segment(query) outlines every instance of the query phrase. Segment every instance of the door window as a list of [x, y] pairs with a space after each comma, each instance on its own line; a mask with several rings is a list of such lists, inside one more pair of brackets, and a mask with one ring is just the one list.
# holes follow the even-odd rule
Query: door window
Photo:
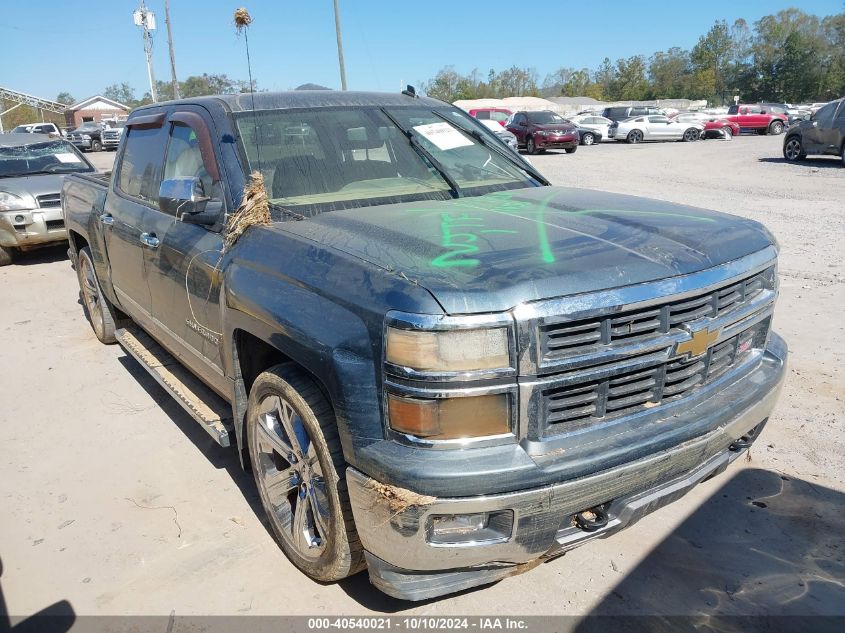
[[648, 116], [649, 122], [657, 124], [660, 123], [664, 124], [669, 122], [668, 118], [664, 116], [650, 116], [649, 118]]
[[827, 128], [832, 127], [832, 123], [835, 112], [839, 102], [833, 102], [824, 106], [818, 110], [814, 118], [818, 123], [818, 127], [823, 128]]
[[164, 158], [164, 150], [167, 136], [164, 128], [146, 128], [130, 127], [127, 134], [126, 144], [120, 166], [117, 181], [117, 188], [124, 194], [142, 201], [147, 205], [158, 208], [158, 196], [161, 177], [161, 169]]

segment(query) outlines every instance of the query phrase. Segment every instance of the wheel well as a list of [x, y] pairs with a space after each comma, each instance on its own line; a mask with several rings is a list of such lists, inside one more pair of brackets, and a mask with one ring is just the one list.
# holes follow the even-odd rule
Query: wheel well
[[246, 394], [248, 395], [257, 376], [267, 369], [278, 364], [292, 361], [292, 359], [274, 347], [249, 333], [242, 330], [235, 330], [235, 342], [240, 373]]
[[83, 248], [88, 246], [87, 240], [80, 234], [71, 230], [69, 233], [69, 241], [71, 241], [75, 250], [77, 253]]

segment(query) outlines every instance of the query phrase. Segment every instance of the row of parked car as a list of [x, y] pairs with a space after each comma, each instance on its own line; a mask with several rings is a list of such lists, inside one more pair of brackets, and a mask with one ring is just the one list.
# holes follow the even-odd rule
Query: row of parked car
[[76, 128], [64, 131], [53, 123], [47, 122], [24, 124], [16, 127], [10, 132], [17, 134], [44, 134], [52, 138], [65, 138], [82, 151], [116, 150], [125, 124], [125, 121], [113, 121], [98, 122], [88, 121]]
[[730, 108], [726, 114], [717, 115], [700, 112], [669, 113], [653, 106], [606, 107], [601, 113], [586, 111], [568, 119], [551, 111], [512, 112], [503, 108], [474, 108], [468, 112], [493, 131], [509, 145], [533, 154], [550, 149], [563, 149], [568, 153], [574, 153], [579, 145], [590, 145], [611, 140], [633, 143], [670, 140], [694, 141], [703, 138], [730, 138], [744, 131], [768, 134], [781, 134], [789, 124], [789, 117], [785, 111], [778, 111], [763, 104], [738, 104]]

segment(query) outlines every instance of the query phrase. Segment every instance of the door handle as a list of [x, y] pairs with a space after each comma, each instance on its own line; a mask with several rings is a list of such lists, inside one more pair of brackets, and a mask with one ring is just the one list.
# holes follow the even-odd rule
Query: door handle
[[140, 237], [141, 243], [145, 246], [152, 249], [158, 248], [160, 241], [154, 234], [146, 233], [142, 233]]
[[114, 219], [112, 215], [107, 213], [104, 213], [99, 216], [101, 223], [105, 226], [112, 226], [114, 223]]

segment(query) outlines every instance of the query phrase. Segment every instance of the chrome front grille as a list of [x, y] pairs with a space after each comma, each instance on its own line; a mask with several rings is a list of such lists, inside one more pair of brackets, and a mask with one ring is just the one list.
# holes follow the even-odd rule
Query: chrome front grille
[[36, 200], [39, 208], [53, 208], [61, 206], [60, 193], [56, 193], [52, 194], [47, 194], [36, 196]]
[[599, 352], [608, 347], [656, 338], [660, 336], [683, 331], [686, 325], [706, 317], [713, 318], [723, 316], [746, 305], [766, 289], [774, 287], [774, 269], [770, 268], [746, 278], [694, 296], [617, 314], [610, 313], [605, 315], [576, 320], [546, 319], [538, 328], [538, 348], [541, 365], [553, 363], [580, 355]]
[[545, 390], [542, 395], [542, 404], [540, 436], [547, 437], [579, 429], [657, 406], [686, 397], [698, 388], [711, 382], [748, 357], [754, 350], [764, 347], [771, 318], [766, 318], [709, 348], [705, 353], [696, 357], [677, 356], [661, 360], [653, 354], [643, 356], [644, 360], [652, 359], [648, 366], [619, 371], [603, 378], [576, 382]]

